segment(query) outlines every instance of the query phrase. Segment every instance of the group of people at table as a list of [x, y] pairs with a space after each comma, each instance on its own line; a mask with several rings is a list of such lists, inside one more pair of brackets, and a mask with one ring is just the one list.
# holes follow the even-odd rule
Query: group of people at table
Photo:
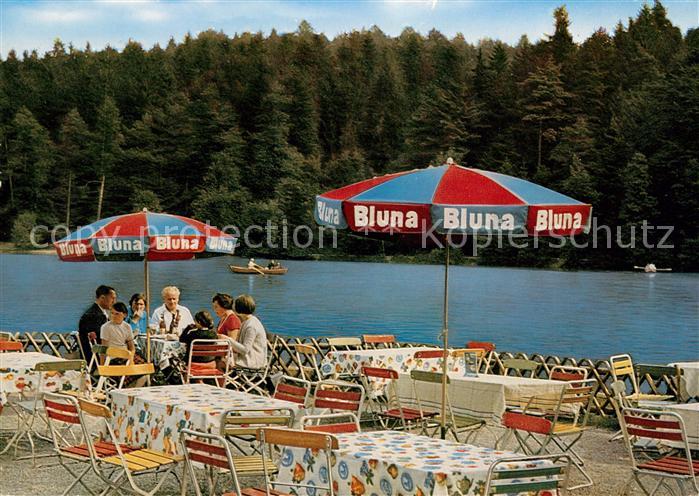
[[[256, 305], [252, 296], [244, 294], [234, 298], [224, 293], [216, 293], [212, 299], [212, 309], [218, 318], [216, 324], [210, 312], [202, 309], [193, 315], [188, 308], [180, 304], [180, 290], [174, 286], [164, 287], [161, 293], [163, 304], [154, 310], [150, 318], [146, 313], [146, 297], [140, 293], [132, 295], [128, 304], [117, 300], [117, 291], [112, 287], [100, 284], [95, 291], [95, 301], [79, 318], [78, 335], [85, 359], [89, 362], [92, 357], [91, 345], [95, 343], [110, 347], [123, 348], [133, 352], [135, 361], [142, 361], [143, 357], [136, 354], [135, 337], [149, 333], [168, 335], [187, 345], [188, 351], [192, 341], [200, 339], [225, 339], [230, 342], [234, 364], [239, 367], [254, 369], [263, 368], [267, 361], [267, 338], [264, 326], [255, 315]], [[198, 367], [225, 367], [225, 364], [219, 364], [211, 357], [193, 356], [192, 361]]]

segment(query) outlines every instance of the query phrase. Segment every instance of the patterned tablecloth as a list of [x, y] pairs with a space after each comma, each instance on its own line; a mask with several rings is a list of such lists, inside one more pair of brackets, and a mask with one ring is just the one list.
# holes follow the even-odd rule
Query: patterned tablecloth
[[690, 449], [695, 450], [699, 450], [699, 403], [690, 403], [688, 404], [671, 404], [663, 405], [663, 409], [677, 413], [682, 417], [684, 423], [687, 436], [687, 439]]
[[670, 364], [670, 366], [679, 366], [683, 373], [683, 377], [685, 384], [686, 391], [690, 397], [699, 397], [699, 362], [679, 362]]
[[[151, 336], [151, 359], [153, 363], [157, 364], [160, 369], [168, 368], [171, 365], [170, 360], [173, 356], [183, 357], [187, 347], [182, 343], [176, 340], [169, 340], [158, 337]], [[146, 356], [145, 350], [146, 348], [146, 336], [141, 334], [136, 337], [135, 343], [138, 351], [145, 358]]]
[[[39, 386], [40, 378], [34, 367], [37, 363], [65, 361], [65, 359], [39, 352], [13, 353], [0, 353], [0, 405], [4, 405], [8, 401], [7, 394], [16, 393], [30, 393], [36, 391]], [[81, 374], [77, 371], [69, 371], [65, 373], [57, 372], [45, 372], [42, 392], [49, 392], [79, 390], [81, 386]]]
[[293, 410], [296, 419], [303, 414], [301, 406], [293, 403], [203, 384], [187, 384], [114, 390], [110, 392], [113, 417], [112, 424], [116, 435], [121, 442], [142, 446], [174, 455], [181, 454], [181, 448], [178, 442], [180, 431], [185, 428], [207, 432], [219, 433], [223, 412], [236, 409], [250, 410], [258, 407], [262, 410], [278, 408], [289, 408]]
[[[515, 377], [490, 374], [482, 374], [466, 377], [450, 373], [450, 383], [448, 387], [448, 393], [454, 412], [488, 420], [492, 420], [499, 423], [507, 404], [512, 404], [522, 400], [526, 401], [533, 396], [559, 397], [566, 383], [561, 381]], [[441, 384], [423, 383], [417, 383], [416, 387], [423, 409], [439, 410], [441, 403]], [[398, 394], [405, 406], [415, 405], [412, 382], [408, 374], [400, 374], [398, 382]]]
[[[414, 369], [437, 372], [442, 371], [442, 358], [414, 359], [416, 351], [435, 350], [435, 347], [413, 347], [411, 348], [401, 348], [343, 351], [328, 352], [322, 361], [320, 367], [321, 373], [326, 376], [359, 375], [361, 367], [367, 367], [388, 368], [407, 375]], [[450, 373], [460, 376], [475, 374], [476, 367], [475, 355], [468, 355], [456, 359], [450, 358], [448, 364]], [[385, 380], [374, 380], [372, 384], [376, 393], [383, 392]]]
[[[500, 451], [394, 431], [376, 431], [372, 432], [337, 435], [340, 448], [334, 452], [335, 457], [331, 461], [336, 494], [350, 495], [482, 495], [489, 466], [497, 459], [516, 456], [513, 452]], [[327, 483], [327, 473], [324, 454], [298, 448], [286, 448], [282, 454], [280, 470], [277, 480], [283, 482], [293, 481], [316, 485]], [[277, 486], [278, 490], [285, 490], [285, 486]], [[322, 496], [318, 491], [315, 496]]]

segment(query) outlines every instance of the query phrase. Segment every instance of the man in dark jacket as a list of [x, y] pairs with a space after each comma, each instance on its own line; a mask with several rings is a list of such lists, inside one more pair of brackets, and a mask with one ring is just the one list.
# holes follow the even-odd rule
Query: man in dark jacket
[[100, 327], [109, 320], [110, 310], [111, 306], [115, 303], [117, 296], [116, 292], [112, 287], [101, 285], [95, 290], [95, 302], [84, 313], [81, 317], [79, 322], [78, 333], [85, 360], [89, 363], [92, 356], [91, 345], [90, 343], [91, 339], [96, 339], [99, 344], [100, 340]]

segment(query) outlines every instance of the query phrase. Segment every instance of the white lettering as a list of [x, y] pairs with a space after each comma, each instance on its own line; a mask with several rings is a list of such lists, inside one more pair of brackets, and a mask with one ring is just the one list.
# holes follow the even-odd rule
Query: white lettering
[[362, 227], [375, 227], [384, 228], [388, 227], [397, 228], [408, 228], [413, 229], [418, 227], [419, 221], [419, 217], [417, 211], [411, 210], [404, 212], [400, 210], [388, 209], [378, 209], [374, 206], [354, 205], [354, 212], [355, 226], [359, 228]]
[[477, 231], [481, 230], [498, 231], [511, 231], [515, 229], [515, 219], [513, 214], [509, 213], [500, 214], [492, 212], [469, 212], [468, 208], [445, 207], [443, 211], [444, 222], [444, 229], [451, 229], [470, 230]]
[[58, 245], [62, 256], [81, 256], [87, 254], [87, 248], [84, 244], [80, 243], [65, 243]]
[[417, 212], [411, 210], [407, 212], [406, 216], [405, 227], [410, 228], [417, 228], [418, 226], [418, 217]]
[[97, 238], [97, 244], [98, 252], [107, 254], [113, 251], [120, 253], [142, 252], [143, 245], [141, 239], [125, 239], [103, 238]]
[[459, 227], [459, 221], [458, 217], [459, 211], [457, 208], [452, 208], [446, 207], [448, 208], [444, 208], [444, 215], [443, 213], [444, 218], [443, 225], [445, 229], [451, 229]]
[[356, 205], [354, 208], [355, 218], [355, 222], [357, 227], [367, 227], [369, 224], [368, 211], [368, 207], [360, 205]]
[[326, 223], [330, 223], [334, 225], [339, 225], [340, 223], [339, 209], [330, 207], [324, 202], [319, 200], [317, 203], [318, 215], [320, 220]]
[[582, 227], [582, 214], [579, 212], [572, 213], [568, 212], [555, 213], [551, 208], [546, 210], [538, 210], [536, 220], [535, 231], [556, 231], [563, 230], [578, 229]]

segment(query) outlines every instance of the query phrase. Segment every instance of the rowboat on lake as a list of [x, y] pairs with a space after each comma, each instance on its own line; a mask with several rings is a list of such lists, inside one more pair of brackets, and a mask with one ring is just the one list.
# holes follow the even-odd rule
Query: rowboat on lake
[[288, 272], [288, 268], [286, 267], [266, 268], [262, 267], [258, 268], [251, 268], [233, 265], [229, 265], [229, 269], [234, 273], [242, 274], [263, 275], [283, 275]]

